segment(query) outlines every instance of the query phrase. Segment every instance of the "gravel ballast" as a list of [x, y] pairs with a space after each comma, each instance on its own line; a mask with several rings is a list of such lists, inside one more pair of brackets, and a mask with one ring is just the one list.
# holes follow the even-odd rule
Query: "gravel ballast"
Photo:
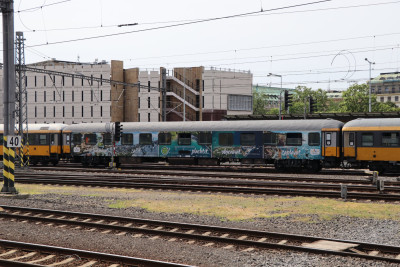
[[[132, 256], [199, 266], [365, 266], [399, 266], [385, 262], [376, 262], [363, 259], [312, 254], [288, 251], [266, 250], [258, 250], [251, 252], [242, 252], [243, 248], [225, 249], [221, 246], [213, 247], [206, 247], [199, 245], [193, 245], [182, 242], [171, 242], [161, 239], [152, 240], [144, 236], [136, 238], [131, 234], [119, 236], [112, 234], [102, 234], [98, 232], [90, 232], [82, 230], [58, 228], [30, 223], [14, 222], [2, 220], [0, 230], [0, 239], [43, 244]], [[319, 237], [353, 240], [400, 246], [399, 231], [399, 222], [391, 220], [364, 219], [342, 216], [327, 220], [319, 220], [317, 215], [313, 223], [297, 220], [295, 215], [273, 218], [260, 218], [244, 221], [230, 221], [211, 216], [203, 216], [185, 213], [179, 214], [150, 212], [142, 208], [133, 207], [125, 208], [112, 208], [108, 206], [110, 200], [116, 200], [128, 197], [115, 192], [111, 189], [102, 196], [96, 196], [90, 195], [91, 188], [77, 187], [75, 192], [68, 191], [63, 194], [52, 194], [30, 195], [26, 199], [0, 195], [0, 204], [15, 206], [46, 209], [53, 209], [141, 218], [233, 227], [304, 235], [321, 236]], [[160, 194], [160, 191], [154, 191], [153, 194]]]

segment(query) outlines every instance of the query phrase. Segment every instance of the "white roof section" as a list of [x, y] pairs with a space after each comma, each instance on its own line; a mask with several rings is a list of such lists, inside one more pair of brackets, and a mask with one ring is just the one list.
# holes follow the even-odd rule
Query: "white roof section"
[[347, 122], [344, 126], [344, 128], [351, 127], [400, 127], [400, 118], [376, 118], [366, 119], [361, 118]]
[[[46, 130], [51, 131], [58, 131], [62, 130], [69, 125], [66, 124], [58, 123], [55, 124], [28, 124], [28, 131]], [[4, 131], [4, 124], [0, 124], [0, 131]], [[17, 127], [18, 129], [18, 126]]]
[[[121, 122], [122, 132], [138, 132], [136, 131], [146, 132], [175, 131], [258, 131], [283, 131], [287, 130], [292, 131], [319, 131], [323, 128], [332, 128], [339, 129], [344, 125], [341, 121], [327, 119], [325, 120], [275, 120], [233, 121], [203, 121], [181, 122]], [[107, 123], [83, 123], [68, 126], [63, 130], [82, 133], [89, 132], [107, 132]]]

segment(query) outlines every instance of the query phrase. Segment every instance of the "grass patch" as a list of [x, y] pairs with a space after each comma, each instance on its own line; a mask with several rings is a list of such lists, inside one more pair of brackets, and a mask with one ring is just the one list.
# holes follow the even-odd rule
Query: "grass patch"
[[252, 197], [242, 196], [194, 193], [149, 191], [130, 189], [89, 188], [85, 187], [80, 188], [67, 186], [33, 185], [22, 184], [17, 186], [21, 193], [34, 195], [43, 194], [78, 195], [82, 197], [101, 197], [106, 200], [105, 205], [111, 208], [121, 209], [133, 207], [145, 209], [151, 212], [181, 213], [218, 217], [222, 220], [253, 220], [259, 218], [289, 217], [293, 220], [305, 222], [311, 222], [316, 218], [327, 220], [342, 216], [371, 219], [392, 220], [400, 221], [400, 205], [385, 203], [364, 203], [348, 202], [332, 199], [321, 199], [309, 197], [278, 197], [274, 198], [266, 197]]

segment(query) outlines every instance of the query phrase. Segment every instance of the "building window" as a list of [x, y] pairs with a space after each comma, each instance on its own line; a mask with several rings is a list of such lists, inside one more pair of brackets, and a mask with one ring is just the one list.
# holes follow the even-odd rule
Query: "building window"
[[72, 106], [72, 115], [70, 116], [74, 117], [74, 106]]
[[37, 107], [35, 105], [34, 113], [36, 119], [37, 116]]
[[74, 91], [72, 91], [72, 97], [71, 95], [72, 99], [72, 102], [74, 102]]
[[46, 102], [46, 91], [44, 91], [44, 102]]
[[378, 88], [378, 94], [382, 93], [381, 87], [379, 85]]
[[228, 95], [228, 110], [252, 111], [252, 96], [238, 95]]
[[389, 93], [389, 87], [385, 87], [385, 93]]
[[391, 97], [389, 97], [391, 96], [387, 97], [387, 102], [391, 102]]
[[72, 75], [72, 78], [71, 83], [73, 87], [74, 85], [74, 75]]
[[53, 106], [53, 117], [56, 117], [56, 108], [57, 107]]
[[150, 113], [148, 113], [148, 122], [150, 122]]
[[138, 113], [138, 122], [140, 122], [140, 113]]
[[43, 113], [45, 119], [46, 116], [46, 106], [44, 106], [44, 110]]
[[63, 106], [62, 112], [62, 116], [65, 117], [65, 106]]
[[103, 91], [101, 89], [100, 94], [100, 101], [103, 101]]
[[302, 144], [302, 133], [287, 133], [286, 140], [286, 145], [291, 146], [301, 146]]
[[84, 91], [82, 89], [81, 96], [81, 100], [83, 103], [84, 99]]
[[66, 77], [62, 76], [61, 83], [62, 86], [66, 85], [65, 84], [65, 78]]
[[81, 86], [85, 85], [84, 84], [84, 79], [82, 77], [81, 82]]
[[35, 98], [35, 102], [37, 102], [37, 91], [35, 91], [34, 98]]
[[371, 93], [375, 93], [375, 87], [371, 87]]
[[233, 144], [233, 134], [231, 133], [220, 133], [219, 136], [219, 145], [222, 146], [232, 146]]
[[55, 101], [56, 95], [55, 96], [55, 91], [53, 91], [53, 101]]
[[392, 87], [392, 93], [395, 93], [395, 87]]
[[158, 108], [160, 108], [160, 97], [158, 97]]
[[46, 85], [46, 76], [44, 76], [44, 88]]
[[101, 73], [100, 78], [100, 85], [103, 85], [103, 75]]
[[91, 117], [93, 117], [93, 106], [91, 106]]
[[140, 97], [138, 97], [138, 107], [140, 110]]
[[100, 106], [100, 117], [104, 116], [103, 115], [103, 108], [104, 107]]
[[395, 100], [396, 102], [399, 101], [399, 96], [395, 96]]
[[93, 75], [91, 75], [91, 80], [90, 85], [93, 86]]
[[91, 102], [93, 102], [93, 90], [91, 88]]
[[148, 97], [148, 108], [150, 108], [150, 101], [151, 101], [150, 97]]
[[37, 76], [35, 76], [34, 79], [34, 86], [37, 87]]
[[380, 97], [380, 102], [384, 102], [384, 97]]
[[81, 116], [83, 119], [84, 115], [84, 106], [82, 106], [81, 109]]
[[63, 100], [62, 98], [62, 101], [65, 102], [65, 91], [63, 91], [62, 96]]
[[151, 83], [152, 82], [148, 81], [148, 91], [149, 93], [151, 89], [150, 86], [151, 88]]

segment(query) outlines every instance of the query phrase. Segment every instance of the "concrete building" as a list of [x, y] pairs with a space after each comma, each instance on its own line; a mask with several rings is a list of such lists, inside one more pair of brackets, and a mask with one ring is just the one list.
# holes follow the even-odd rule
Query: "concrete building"
[[[26, 72], [26, 78], [28, 105], [28, 123], [64, 123], [69, 124], [85, 122], [136, 121], [162, 121], [162, 99], [160, 91], [161, 83], [161, 70], [142, 70], [138, 68], [124, 69], [122, 61], [103, 62], [85, 63], [50, 60], [28, 65], [28, 67], [50, 71], [60, 72], [118, 81], [130, 84], [140, 84], [140, 86], [126, 86], [77, 78], [34, 72]], [[177, 68], [167, 71], [166, 83], [167, 93], [166, 109], [167, 121], [200, 120], [220, 120], [226, 115], [252, 115], [252, 76], [251, 72], [245, 72], [199, 67]], [[0, 121], [3, 122], [3, 107], [0, 107]], [[0, 94], [0, 105], [3, 106], [3, 94]], [[1, 82], [0, 87], [4, 86]]]
[[371, 92], [377, 95], [377, 102], [391, 102], [395, 103], [397, 107], [400, 107], [400, 72], [392, 72], [390, 73], [382, 73], [378, 76], [371, 80]]

